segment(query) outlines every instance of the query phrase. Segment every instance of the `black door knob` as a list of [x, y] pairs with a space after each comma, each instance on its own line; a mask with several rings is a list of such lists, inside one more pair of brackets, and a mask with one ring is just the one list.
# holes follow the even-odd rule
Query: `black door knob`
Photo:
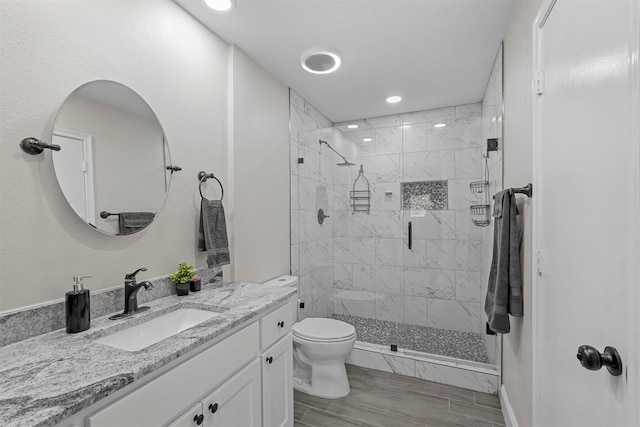
[[281, 321], [277, 323], [278, 326], [282, 328], [284, 327], [284, 321]]
[[271, 357], [267, 357], [266, 360], [270, 365], [273, 361], [273, 357], [269, 356]]
[[202, 424], [204, 419], [204, 416], [205, 415], [202, 414], [194, 416], [194, 421], [197, 425], [201, 425]]
[[581, 365], [587, 369], [596, 371], [605, 366], [612, 376], [617, 376], [621, 375], [623, 371], [622, 360], [617, 350], [613, 347], [605, 346], [604, 353], [600, 353], [596, 348], [588, 345], [583, 345], [578, 348], [577, 359], [580, 361]]
[[211, 412], [211, 413], [215, 413], [218, 409], [219, 405], [216, 403], [212, 404], [210, 404], [209, 407], [208, 407]]

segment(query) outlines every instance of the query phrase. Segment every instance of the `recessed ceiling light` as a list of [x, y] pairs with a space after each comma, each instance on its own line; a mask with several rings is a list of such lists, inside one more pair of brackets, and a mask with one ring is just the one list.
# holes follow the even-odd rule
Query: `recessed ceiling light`
[[218, 11], [228, 11], [234, 8], [235, 6], [235, 0], [205, 0], [205, 3], [212, 9]]
[[386, 99], [386, 101], [389, 103], [397, 103], [401, 101], [402, 99], [402, 97], [398, 96], [391, 96]]
[[371, 142], [372, 140], [372, 138], [366, 137], [368, 138], [363, 138], [362, 141], [365, 142]]
[[434, 128], [439, 128], [446, 127], [446, 123], [436, 123], [438, 124], [434, 124]]
[[349, 129], [355, 129], [359, 128], [359, 125], [355, 124], [351, 124], [346, 127]]
[[301, 57], [301, 66], [307, 71], [314, 74], [327, 74], [333, 72], [339, 68], [341, 64], [341, 57], [335, 52], [329, 50], [313, 49], [314, 50], [306, 51]]

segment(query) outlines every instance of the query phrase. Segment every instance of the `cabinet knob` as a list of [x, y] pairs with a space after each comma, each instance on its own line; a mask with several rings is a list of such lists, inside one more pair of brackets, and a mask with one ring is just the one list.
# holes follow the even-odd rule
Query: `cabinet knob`
[[202, 424], [204, 419], [204, 416], [205, 415], [202, 414], [194, 416], [194, 421], [197, 425], [201, 425]]
[[270, 365], [273, 361], [273, 357], [269, 356], [271, 357], [267, 357], [266, 360]]
[[284, 327], [284, 321], [281, 321], [277, 323], [278, 326], [282, 328]]
[[209, 407], [208, 407], [211, 412], [211, 413], [215, 413], [218, 409], [219, 406], [218, 403], [213, 403], [215, 404], [210, 404]]

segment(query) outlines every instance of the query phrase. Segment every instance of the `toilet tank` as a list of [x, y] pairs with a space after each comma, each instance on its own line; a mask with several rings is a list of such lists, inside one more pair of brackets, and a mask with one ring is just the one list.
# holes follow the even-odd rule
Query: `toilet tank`
[[[283, 275], [262, 283], [265, 285], [285, 287], [293, 287], [297, 288], [298, 282], [298, 276]], [[298, 319], [298, 309], [300, 302], [299, 295], [295, 295], [290, 299], [291, 308], [292, 312], [291, 317], [292, 322], [295, 323]]]

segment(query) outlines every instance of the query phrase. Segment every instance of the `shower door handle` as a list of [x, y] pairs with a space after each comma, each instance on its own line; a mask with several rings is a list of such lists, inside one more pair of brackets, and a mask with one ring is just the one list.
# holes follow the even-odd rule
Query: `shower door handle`
[[408, 249], [411, 250], [412, 248], [412, 223], [410, 220], [408, 223]]

